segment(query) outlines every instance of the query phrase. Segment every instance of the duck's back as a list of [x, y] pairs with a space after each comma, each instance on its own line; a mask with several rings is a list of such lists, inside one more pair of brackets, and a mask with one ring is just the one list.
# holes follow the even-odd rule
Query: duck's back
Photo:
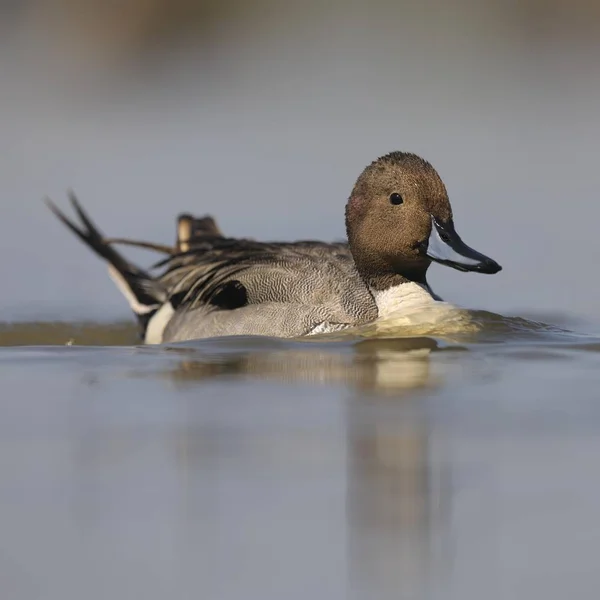
[[268, 243], [220, 238], [195, 247], [191, 251], [172, 258], [162, 279], [164, 285], [169, 289], [175, 311], [164, 332], [163, 341], [169, 341], [227, 335], [263, 335], [285, 337], [301, 336], [315, 331], [332, 330], [368, 322], [376, 318], [377, 310], [373, 298], [356, 271], [350, 252], [345, 244], [328, 244], [320, 242]]

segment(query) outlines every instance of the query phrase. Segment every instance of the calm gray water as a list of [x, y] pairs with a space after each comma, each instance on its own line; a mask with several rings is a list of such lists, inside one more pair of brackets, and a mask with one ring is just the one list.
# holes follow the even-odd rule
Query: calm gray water
[[542, 599], [595, 598], [600, 584], [597, 461], [600, 450], [600, 339], [517, 318], [505, 319], [486, 313], [477, 313], [483, 331], [451, 340], [431, 337], [299, 342], [257, 338], [224, 338], [164, 347], [135, 346], [135, 328], [126, 324], [27, 323], [3, 326], [0, 332], [0, 552], [2, 596], [10, 599], [118, 598], [263, 598]]

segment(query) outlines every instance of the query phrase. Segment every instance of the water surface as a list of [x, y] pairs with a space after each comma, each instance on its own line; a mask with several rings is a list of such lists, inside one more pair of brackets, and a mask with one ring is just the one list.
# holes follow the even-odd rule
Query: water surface
[[422, 599], [594, 598], [600, 582], [597, 568], [600, 534], [597, 516], [600, 489], [595, 476], [600, 447], [600, 338], [529, 320], [477, 313], [482, 331], [453, 340], [431, 336], [295, 341], [260, 338], [222, 338], [162, 347], [137, 346], [135, 327], [128, 324], [27, 323], [2, 325], [0, 334], [0, 472], [0, 580], [6, 598], [292, 598], [415, 598]]

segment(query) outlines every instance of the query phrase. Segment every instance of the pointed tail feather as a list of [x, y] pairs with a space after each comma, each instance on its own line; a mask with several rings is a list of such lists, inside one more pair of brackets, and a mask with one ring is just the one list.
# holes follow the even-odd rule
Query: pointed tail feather
[[105, 242], [110, 245], [116, 244], [119, 245], [124, 245], [141, 248], [169, 255], [174, 254], [178, 252], [177, 248], [157, 243], [126, 238], [105, 238]]
[[95, 253], [109, 264], [109, 274], [119, 289], [126, 298], [137, 317], [144, 332], [150, 319], [167, 299], [166, 294], [158, 282], [145, 271], [132, 264], [113, 248], [85, 212], [74, 194], [70, 191], [69, 199], [80, 221], [79, 226], [70, 220], [50, 199], [46, 198], [46, 203], [55, 216]]

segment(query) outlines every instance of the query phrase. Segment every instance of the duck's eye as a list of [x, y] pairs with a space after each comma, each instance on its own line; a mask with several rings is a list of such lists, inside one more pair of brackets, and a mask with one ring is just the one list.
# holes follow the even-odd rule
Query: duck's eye
[[403, 203], [403, 199], [401, 195], [398, 193], [392, 193], [389, 198], [391, 204], [395, 205], [399, 205]]

